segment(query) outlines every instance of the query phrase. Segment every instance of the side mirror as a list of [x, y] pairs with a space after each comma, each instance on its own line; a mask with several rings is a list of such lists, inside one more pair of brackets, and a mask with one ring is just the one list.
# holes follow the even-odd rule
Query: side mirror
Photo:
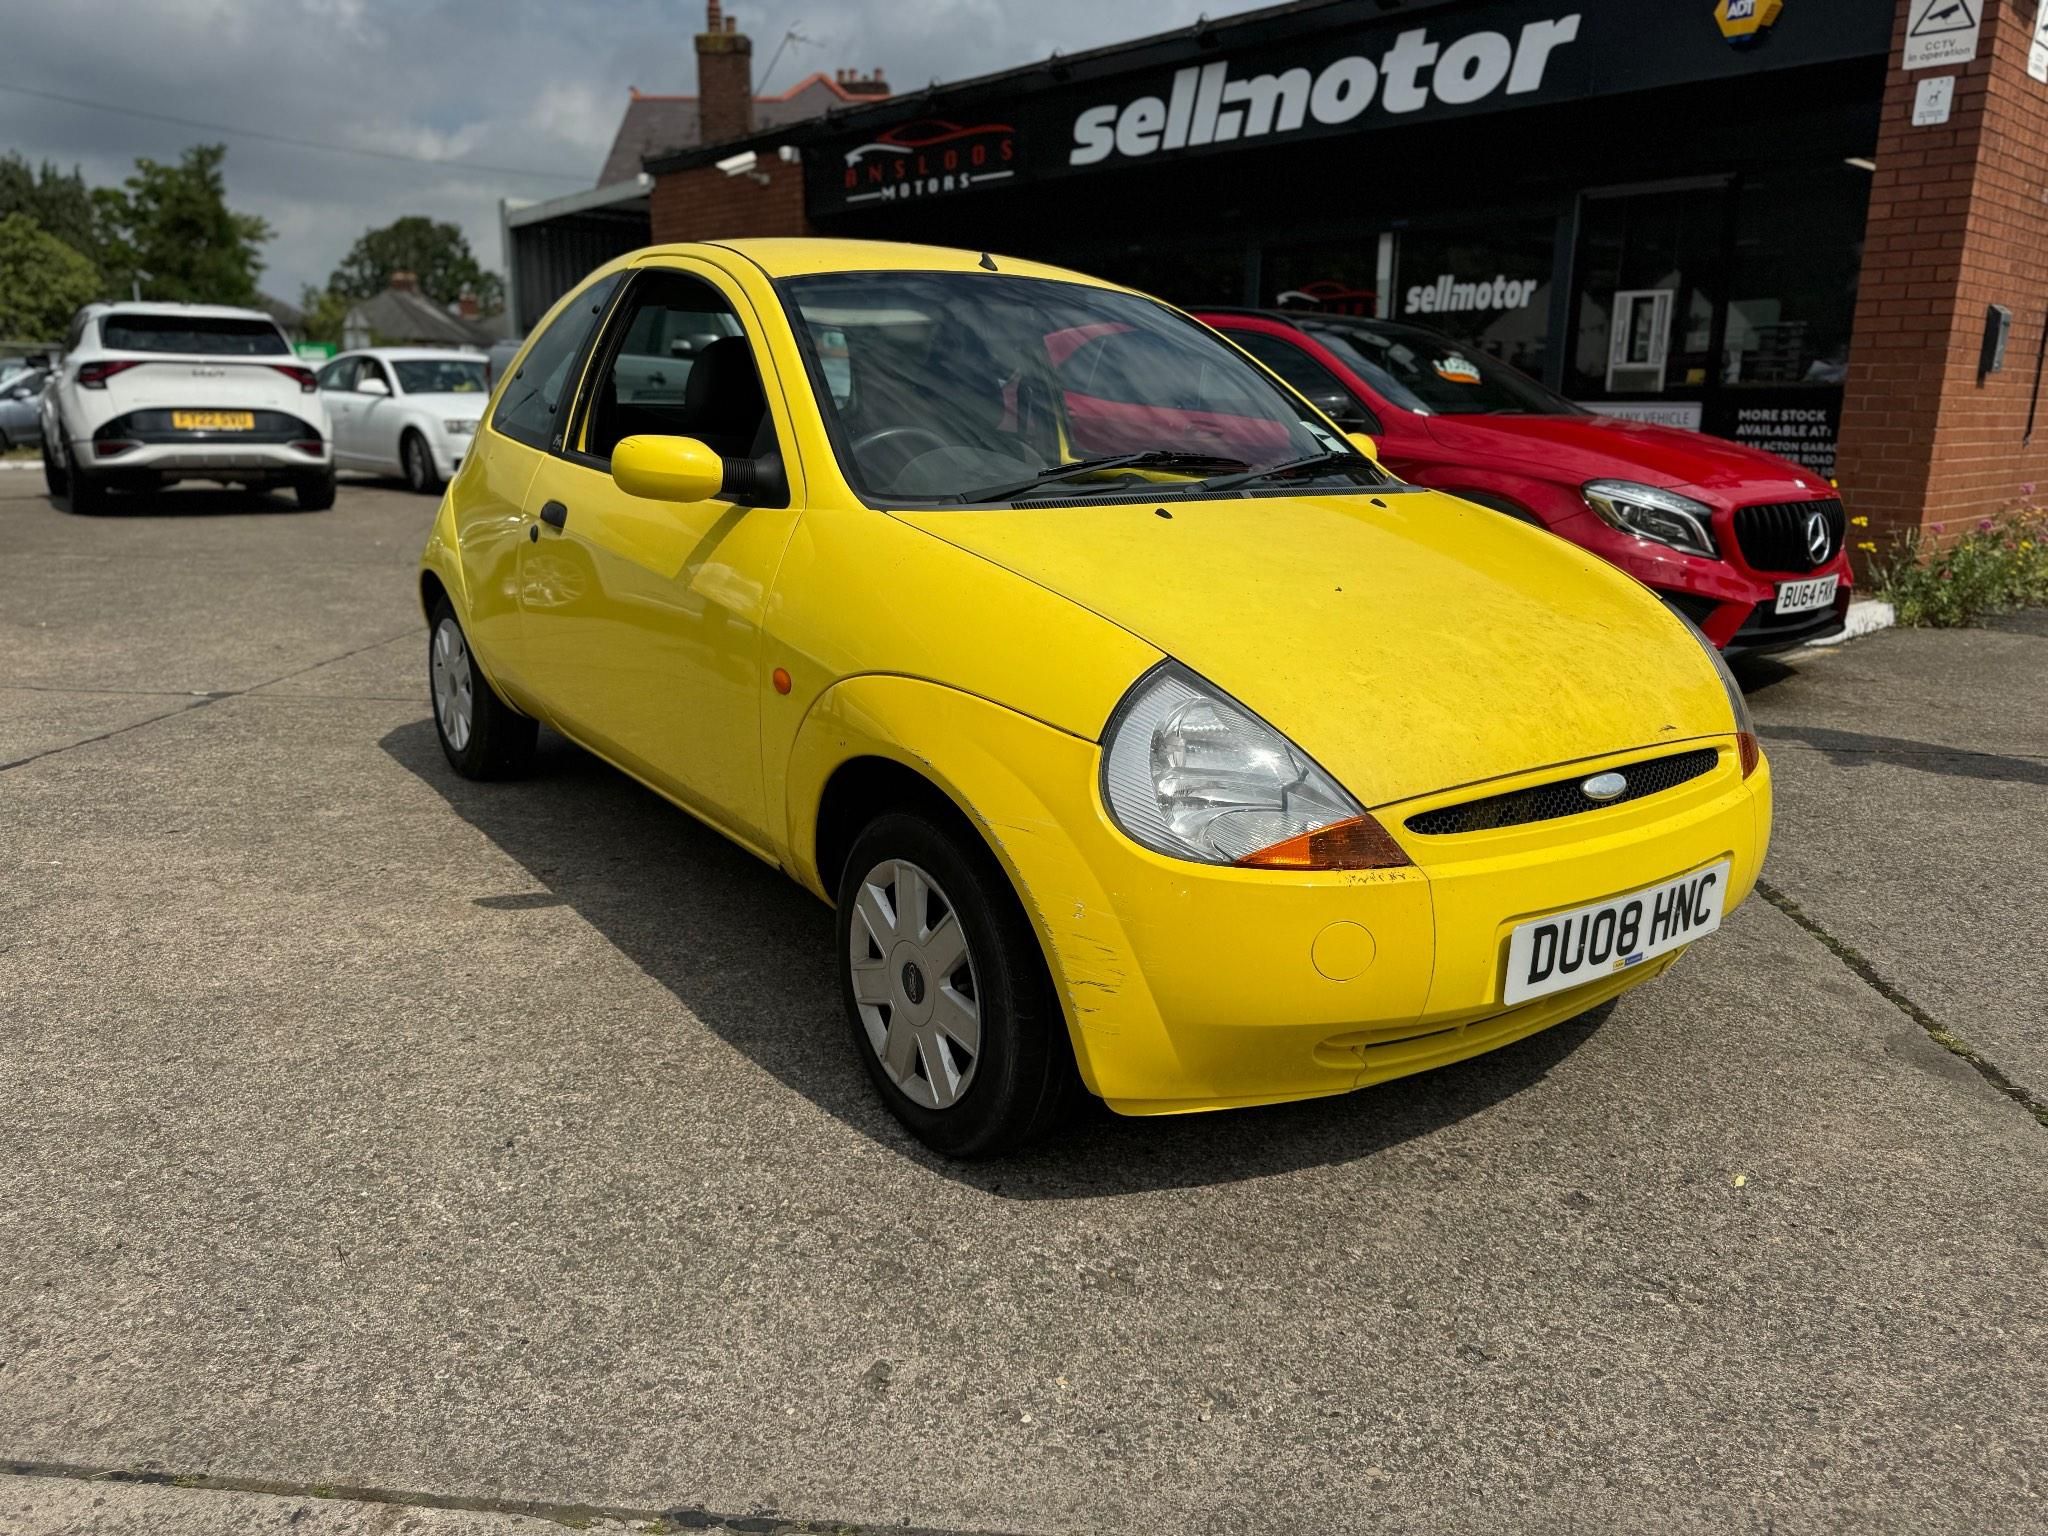
[[663, 435], [636, 435], [623, 438], [613, 450], [611, 469], [613, 481], [629, 494], [639, 497], [682, 503], [702, 502], [720, 497], [727, 476], [723, 458], [698, 439]]
[[368, 395], [388, 397], [391, 393], [390, 387], [383, 379], [375, 377], [366, 377], [359, 380], [355, 387], [355, 392]]
[[1352, 431], [1345, 434], [1347, 441], [1358, 451], [1376, 464], [1379, 463], [1376, 440], [1370, 435], [1363, 432]]

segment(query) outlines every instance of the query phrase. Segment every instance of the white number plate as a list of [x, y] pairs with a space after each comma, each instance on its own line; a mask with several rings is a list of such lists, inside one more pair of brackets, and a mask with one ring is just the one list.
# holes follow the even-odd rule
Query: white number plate
[[1835, 598], [1839, 581], [1839, 576], [1831, 575], [1821, 578], [1780, 583], [1777, 588], [1775, 612], [1780, 615], [1799, 613], [1829, 606]]
[[1518, 925], [1511, 935], [1503, 1002], [1510, 1005], [1600, 979], [1639, 964], [1716, 931], [1721, 922], [1730, 863], [1724, 861], [1657, 886]]

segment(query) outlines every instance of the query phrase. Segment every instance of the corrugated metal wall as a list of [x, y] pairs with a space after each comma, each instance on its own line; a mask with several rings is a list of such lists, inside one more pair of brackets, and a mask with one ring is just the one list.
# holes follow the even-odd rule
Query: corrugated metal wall
[[627, 211], [602, 210], [573, 214], [540, 223], [511, 226], [507, 232], [512, 246], [509, 256], [513, 277], [512, 310], [521, 335], [525, 334], [563, 294], [594, 268], [622, 254], [651, 243], [648, 214], [642, 207]]

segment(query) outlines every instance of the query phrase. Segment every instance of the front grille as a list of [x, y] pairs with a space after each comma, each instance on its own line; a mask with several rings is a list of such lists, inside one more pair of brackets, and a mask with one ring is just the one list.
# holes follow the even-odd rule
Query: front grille
[[1719, 757], [1714, 748], [1701, 748], [1616, 768], [1628, 780], [1622, 795], [1601, 802], [1586, 795], [1580, 786], [1594, 774], [1583, 773], [1570, 778], [1419, 813], [1407, 819], [1406, 826], [1417, 834], [1440, 835], [1502, 828], [1549, 820], [1622, 804], [1668, 790], [1708, 772]]
[[[1746, 562], [1758, 571], [1804, 572], [1825, 565], [1841, 548], [1845, 529], [1843, 504], [1837, 499], [1753, 505], [1737, 509], [1733, 517], [1734, 534]], [[1809, 520], [1817, 512], [1825, 523], [1824, 549], [1816, 556], [1809, 534]]]

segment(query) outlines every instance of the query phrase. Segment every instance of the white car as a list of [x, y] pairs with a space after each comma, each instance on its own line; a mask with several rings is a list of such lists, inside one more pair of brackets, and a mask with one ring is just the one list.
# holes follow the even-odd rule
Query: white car
[[425, 348], [375, 348], [341, 354], [320, 371], [319, 382], [334, 427], [336, 464], [342, 468], [401, 474], [415, 492], [436, 493], [455, 474], [471, 444], [490, 397], [488, 359], [483, 353]]
[[49, 489], [81, 513], [102, 510], [112, 490], [147, 490], [192, 479], [258, 488], [291, 487], [304, 510], [332, 507], [335, 483], [327, 414], [312, 370], [297, 360], [276, 322], [261, 310], [165, 303], [95, 303], [75, 315], [65, 342], [65, 359], [42, 396], [43, 461]]

